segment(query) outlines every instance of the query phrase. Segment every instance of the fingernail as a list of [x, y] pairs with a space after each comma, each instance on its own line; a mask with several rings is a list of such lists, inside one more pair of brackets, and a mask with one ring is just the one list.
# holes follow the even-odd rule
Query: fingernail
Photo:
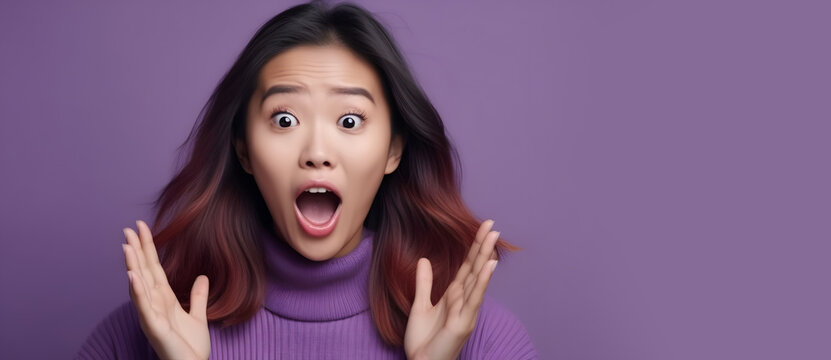
[[131, 283], [133, 281], [132, 274], [129, 270], [127, 273], [128, 277], [128, 279]]
[[496, 266], [497, 266], [498, 260], [489, 260], [490, 264], [489, 264], [491, 271], [494, 271]]

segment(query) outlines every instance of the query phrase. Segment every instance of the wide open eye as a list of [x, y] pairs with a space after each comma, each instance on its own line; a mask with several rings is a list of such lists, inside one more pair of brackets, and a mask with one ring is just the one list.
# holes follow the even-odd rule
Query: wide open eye
[[364, 121], [362, 117], [358, 115], [354, 114], [346, 114], [341, 117], [338, 121], [338, 125], [348, 129], [353, 129], [359, 127]]
[[298, 120], [292, 115], [286, 112], [277, 112], [272, 117], [272, 121], [280, 127], [283, 128], [287, 128], [292, 126], [296, 126], [298, 124]]

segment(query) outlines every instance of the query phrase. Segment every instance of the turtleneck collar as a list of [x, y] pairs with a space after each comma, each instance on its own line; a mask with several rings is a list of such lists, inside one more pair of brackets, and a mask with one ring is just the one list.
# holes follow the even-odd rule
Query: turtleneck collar
[[262, 235], [267, 277], [267, 286], [264, 307], [272, 312], [286, 318], [303, 321], [330, 321], [350, 317], [369, 309], [368, 290], [371, 262], [373, 234], [371, 230], [363, 228], [360, 245], [344, 256], [321, 261], [313, 261], [305, 258], [284, 241], [275, 237], [271, 231], [263, 230]]

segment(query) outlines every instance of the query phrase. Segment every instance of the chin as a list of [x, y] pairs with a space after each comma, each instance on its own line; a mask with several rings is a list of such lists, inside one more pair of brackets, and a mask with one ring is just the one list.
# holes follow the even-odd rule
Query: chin
[[288, 242], [292, 248], [304, 257], [313, 261], [324, 261], [335, 257], [346, 245], [347, 240], [342, 238], [336, 231], [324, 238], [314, 237], [304, 233], [302, 229], [298, 229], [298, 236]]

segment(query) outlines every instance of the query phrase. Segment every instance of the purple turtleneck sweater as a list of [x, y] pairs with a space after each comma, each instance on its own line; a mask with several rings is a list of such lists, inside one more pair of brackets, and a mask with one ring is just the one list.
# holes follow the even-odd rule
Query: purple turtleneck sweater
[[[212, 359], [406, 359], [403, 348], [387, 346], [382, 340], [372, 320], [368, 297], [368, 288], [373, 236], [371, 231], [364, 229], [361, 242], [353, 251], [342, 257], [318, 262], [307, 259], [267, 231], [263, 233], [268, 281], [264, 305], [253, 317], [243, 323], [223, 328], [209, 322]], [[537, 359], [536, 352], [525, 328], [509, 310], [486, 295], [481, 305], [474, 330], [462, 349], [459, 359]], [[80, 359], [158, 359], [140, 327], [137, 312], [131, 301], [127, 301], [113, 311], [99, 323], [82, 346], [76, 357]]]

